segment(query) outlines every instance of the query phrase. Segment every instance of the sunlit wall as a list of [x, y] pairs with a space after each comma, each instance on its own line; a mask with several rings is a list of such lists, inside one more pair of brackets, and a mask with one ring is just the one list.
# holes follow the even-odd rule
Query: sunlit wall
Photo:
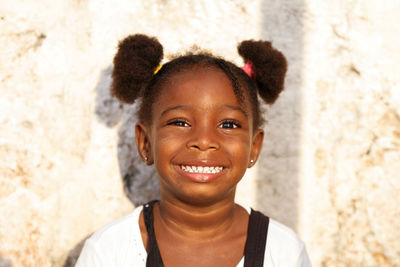
[[139, 163], [133, 141], [134, 107], [120, 105], [108, 92], [113, 57], [119, 40], [131, 33], [144, 33], [159, 37], [167, 56], [186, 51], [194, 44], [242, 65], [236, 50], [238, 41], [251, 38], [269, 40], [286, 55], [289, 65], [285, 91], [272, 107], [264, 107], [266, 120], [264, 147], [258, 163], [248, 172], [238, 188], [237, 200], [244, 205], [250, 205], [293, 228], [305, 242], [314, 266], [400, 266], [400, 76], [396, 69], [400, 60], [400, 19], [400, 4], [396, 1], [329, 1], [307, 0], [279, 1], [270, 0], [198, 1], [151, 0], [147, 1], [106, 1], [94, 0], [72, 1], [10, 1], [2, 0], [0, 4], [0, 266], [72, 266], [82, 240], [103, 225], [131, 211], [135, 205], [157, 196], [156, 173]]

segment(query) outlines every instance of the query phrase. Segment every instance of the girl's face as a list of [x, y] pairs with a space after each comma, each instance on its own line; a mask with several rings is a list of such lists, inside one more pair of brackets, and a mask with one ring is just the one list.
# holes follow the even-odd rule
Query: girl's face
[[240, 105], [235, 95], [230, 81], [221, 70], [214, 68], [197, 68], [175, 74], [160, 90], [160, 94], [153, 105], [152, 124], [147, 126], [140, 123], [136, 125], [136, 140], [139, 153], [143, 158], [147, 157], [148, 164], [154, 163], [160, 179], [161, 197], [175, 198], [188, 203], [214, 203], [222, 199], [234, 197], [236, 185], [242, 178], [247, 168], [252, 166], [258, 157], [262, 145], [263, 135], [263, 130], [253, 130], [253, 119], [249, 103], [246, 99], [244, 105]]

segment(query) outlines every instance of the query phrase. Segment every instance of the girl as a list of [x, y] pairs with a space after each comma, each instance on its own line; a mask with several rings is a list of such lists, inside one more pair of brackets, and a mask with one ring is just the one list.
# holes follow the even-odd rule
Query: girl
[[154, 165], [159, 177], [160, 189], [160, 200], [138, 207], [130, 214], [104, 227], [87, 240], [76, 266], [186, 266], [310, 266], [304, 245], [290, 229], [256, 211], [240, 206], [234, 202], [236, 185], [242, 178], [246, 170], [255, 164], [261, 150], [264, 133], [261, 127], [263, 121], [260, 111], [258, 95], [267, 103], [272, 104], [282, 90], [286, 68], [286, 61], [283, 55], [272, 47], [271, 43], [262, 41], [243, 41], [238, 48], [239, 53], [244, 59], [245, 65], [242, 69], [232, 63], [207, 53], [189, 54], [175, 58], [162, 66], [163, 48], [157, 39], [141, 35], [132, 35], [123, 40], [114, 59], [111, 93], [123, 102], [132, 103], [137, 99], [141, 100], [138, 112], [139, 121], [135, 128], [137, 149], [142, 160], [148, 165]]

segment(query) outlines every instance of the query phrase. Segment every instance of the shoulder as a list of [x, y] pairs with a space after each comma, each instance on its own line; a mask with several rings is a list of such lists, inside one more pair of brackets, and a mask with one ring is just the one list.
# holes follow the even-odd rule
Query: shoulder
[[286, 226], [272, 219], [270, 219], [268, 230], [267, 242], [266, 246], [265, 255], [265, 261], [268, 261], [269, 265], [276, 266], [311, 266], [308, 257], [304, 244], [293, 230]]
[[134, 211], [104, 226], [94, 233], [89, 239], [92, 243], [103, 243], [106, 241], [113, 241], [122, 234], [126, 237], [126, 233], [132, 232], [134, 225], [138, 223], [139, 216], [143, 206], [140, 206], [136, 208], [135, 207]]
[[[136, 208], [133, 212], [104, 226], [87, 239], [76, 266], [78, 267], [89, 266], [125, 266], [127, 261], [128, 262], [139, 260], [141, 253], [145, 250], [142, 243], [138, 221], [142, 206]], [[137, 257], [139, 259], [132, 259], [133, 256]], [[134, 251], [138, 253], [131, 253]]]
[[[269, 218], [266, 246], [264, 256], [264, 266], [286, 266], [307, 267], [311, 266], [306, 250], [304, 243], [292, 229], [284, 225], [273, 219]], [[250, 214], [251, 209], [248, 207], [244, 207]]]
[[289, 250], [294, 252], [298, 252], [304, 247], [304, 243], [300, 240], [296, 233], [290, 228], [278, 222], [273, 219], [270, 219], [268, 230], [267, 247], [274, 249], [278, 249], [284, 246], [286, 250]]

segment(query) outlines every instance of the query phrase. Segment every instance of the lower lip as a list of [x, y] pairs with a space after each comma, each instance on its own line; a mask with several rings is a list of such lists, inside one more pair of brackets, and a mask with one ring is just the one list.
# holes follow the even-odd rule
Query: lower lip
[[217, 173], [192, 173], [182, 170], [182, 168], [181, 167], [176, 165], [176, 168], [180, 174], [186, 177], [190, 180], [197, 183], [208, 183], [213, 181], [220, 177], [225, 171], [225, 168], [221, 171]]

